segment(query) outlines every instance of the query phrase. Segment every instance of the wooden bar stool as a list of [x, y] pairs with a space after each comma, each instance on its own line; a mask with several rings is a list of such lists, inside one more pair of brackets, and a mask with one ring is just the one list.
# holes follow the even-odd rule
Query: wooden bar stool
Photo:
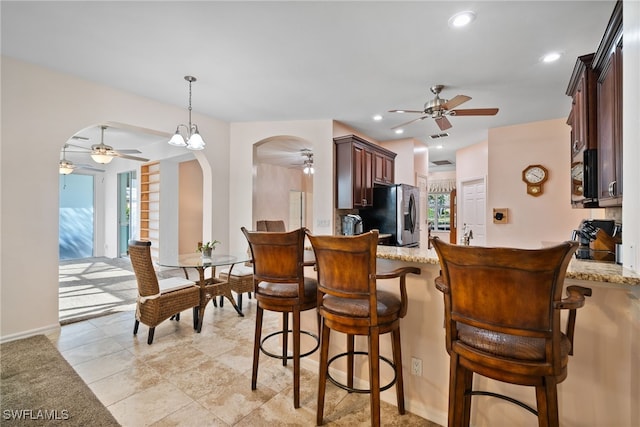
[[[396, 385], [398, 413], [405, 414], [400, 333], [400, 321], [407, 313], [406, 274], [420, 274], [420, 269], [415, 267], [403, 267], [387, 274], [376, 274], [376, 259], [378, 230], [357, 236], [309, 236], [315, 254], [318, 277], [318, 312], [321, 317], [321, 347], [317, 415], [317, 424], [322, 426], [326, 383], [327, 379], [349, 392], [370, 393], [371, 426], [380, 426], [380, 392]], [[357, 389], [353, 387], [354, 354], [368, 354], [369, 366], [369, 389]], [[347, 335], [347, 351], [328, 360], [330, 330], [341, 332]], [[329, 366], [335, 359], [347, 356], [347, 384], [341, 384], [329, 374]], [[391, 332], [392, 338], [393, 362], [381, 356], [379, 350], [380, 335]], [[400, 278], [400, 294], [377, 290], [376, 281], [378, 279]], [[395, 378], [388, 384], [380, 386], [380, 359], [394, 369]], [[354, 352], [354, 335], [368, 336], [368, 352]]]
[[[562, 299], [563, 284], [567, 267], [577, 247], [577, 242], [568, 242], [552, 247], [534, 250], [447, 245], [436, 237], [432, 239], [442, 267], [441, 274], [435, 281], [437, 287], [444, 295], [446, 336], [446, 349], [450, 356], [450, 373], [448, 423], [449, 427], [470, 426], [471, 395], [488, 395], [501, 398], [517, 404], [538, 416], [539, 427], [559, 426], [557, 385], [567, 377], [568, 356], [572, 354], [576, 310], [584, 305], [585, 296], [591, 296], [591, 289], [575, 286], [567, 287], [568, 298]], [[499, 381], [536, 387], [537, 411], [525, 404], [509, 397], [489, 392], [472, 390], [474, 373]], [[560, 313], [561, 309], [569, 309], [566, 331], [561, 332]]]
[[[304, 228], [289, 232], [251, 232], [242, 227], [242, 231], [246, 237], [252, 253], [254, 271], [255, 289], [254, 293], [257, 304], [251, 389], [256, 390], [259, 359], [260, 351], [269, 356], [282, 359], [283, 366], [286, 366], [288, 358], [293, 360], [294, 380], [294, 408], [300, 408], [300, 358], [311, 354], [318, 349], [318, 335], [300, 329], [300, 312], [316, 308], [317, 284], [315, 278], [304, 277], [304, 246], [305, 232]], [[264, 309], [283, 313], [283, 331], [272, 333], [262, 339], [262, 323]], [[263, 344], [267, 339], [281, 336], [283, 344], [281, 356], [263, 349]], [[301, 333], [311, 336], [317, 341], [313, 349], [301, 354]], [[288, 336], [292, 332], [293, 344], [293, 355], [288, 354]], [[290, 312], [293, 318], [292, 330], [289, 330], [288, 322]]]

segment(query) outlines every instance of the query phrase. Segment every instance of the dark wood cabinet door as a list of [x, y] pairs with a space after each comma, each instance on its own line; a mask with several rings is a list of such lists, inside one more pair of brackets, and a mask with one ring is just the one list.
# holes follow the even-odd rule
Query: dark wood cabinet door
[[598, 197], [600, 206], [621, 206], [622, 198], [622, 91], [621, 85], [622, 75], [621, 62], [622, 52], [618, 47], [611, 55], [603, 70], [598, 83], [598, 170], [599, 176]]

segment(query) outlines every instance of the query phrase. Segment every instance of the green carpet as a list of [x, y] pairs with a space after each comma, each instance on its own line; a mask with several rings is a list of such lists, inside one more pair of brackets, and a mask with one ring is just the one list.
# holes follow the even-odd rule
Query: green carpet
[[69, 426], [120, 426], [116, 420], [59, 352], [50, 340], [41, 334], [33, 337], [0, 344], [1, 373], [0, 378], [0, 425], [5, 426], [49, 426], [54, 425]]

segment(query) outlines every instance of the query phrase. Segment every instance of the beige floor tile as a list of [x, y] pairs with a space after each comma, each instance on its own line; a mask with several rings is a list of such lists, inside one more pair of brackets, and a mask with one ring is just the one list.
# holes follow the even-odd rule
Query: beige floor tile
[[212, 413], [203, 407], [198, 402], [194, 402], [151, 425], [154, 427], [193, 427], [197, 425], [199, 427], [226, 427], [230, 425], [228, 424], [218, 418]]
[[117, 352], [113, 353], [94, 359], [74, 365], [76, 371], [87, 384], [89, 384], [135, 366], [138, 362], [128, 350], [122, 350]]
[[130, 427], [147, 426], [156, 422], [192, 403], [194, 401], [175, 386], [165, 381], [163, 381], [130, 396], [107, 407], [117, 420], [124, 426]]
[[123, 347], [111, 338], [107, 337], [98, 341], [92, 342], [66, 350], [61, 352], [65, 359], [73, 366], [114, 353], [121, 351]]
[[136, 363], [136, 364], [109, 376], [96, 381], [89, 384], [89, 386], [99, 399], [105, 406], [109, 406], [134, 394], [157, 385], [164, 379], [153, 369], [142, 363]]

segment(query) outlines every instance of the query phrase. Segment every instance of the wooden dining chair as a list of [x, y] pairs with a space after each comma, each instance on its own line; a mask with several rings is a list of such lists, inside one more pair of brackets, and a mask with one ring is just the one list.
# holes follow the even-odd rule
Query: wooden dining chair
[[[305, 232], [304, 228], [288, 232], [267, 232], [249, 231], [242, 227], [242, 232], [246, 237], [251, 250], [254, 270], [253, 276], [255, 281], [254, 294], [257, 303], [251, 389], [256, 389], [260, 353], [282, 360], [282, 365], [286, 366], [288, 360], [293, 359], [294, 388], [293, 392], [294, 408], [300, 408], [300, 358], [311, 354], [317, 350], [318, 335], [307, 331], [301, 331], [300, 324], [301, 312], [316, 308], [317, 279], [304, 276], [304, 246]], [[262, 324], [264, 310], [282, 313], [282, 330], [270, 334], [262, 339]], [[263, 343], [272, 337], [280, 337], [282, 341], [282, 351], [279, 355], [264, 349]], [[316, 341], [316, 347], [304, 353], [301, 352], [301, 333], [313, 337]], [[291, 333], [293, 340], [293, 351], [290, 356], [288, 349], [288, 337]], [[289, 317], [291, 313], [293, 321], [292, 330], [289, 329]]]
[[[400, 331], [400, 320], [407, 312], [406, 274], [420, 274], [421, 270], [416, 267], [403, 267], [384, 274], [376, 272], [378, 230], [355, 236], [308, 236], [315, 254], [318, 280], [318, 294], [317, 309], [321, 319], [321, 345], [317, 413], [317, 424], [322, 426], [326, 383], [327, 379], [347, 392], [370, 393], [371, 426], [380, 426], [380, 393], [395, 384], [398, 410], [401, 415], [405, 413]], [[369, 389], [354, 389], [354, 355], [368, 355], [369, 369]], [[347, 351], [328, 360], [329, 343], [331, 330], [347, 334]], [[329, 372], [329, 365], [336, 359], [347, 356], [347, 384], [343, 384], [334, 379]], [[379, 346], [380, 335], [391, 332], [393, 361], [380, 355]], [[399, 293], [395, 293], [377, 289], [377, 279], [386, 279], [399, 278]], [[380, 386], [380, 360], [393, 367], [394, 379], [386, 385]], [[354, 339], [355, 335], [368, 336], [368, 352], [354, 351]]]
[[[431, 240], [440, 260], [441, 274], [435, 281], [436, 288], [444, 294], [446, 337], [446, 349], [450, 356], [448, 427], [470, 426], [471, 395], [487, 395], [501, 398], [517, 404], [537, 415], [539, 427], [559, 426], [557, 385], [567, 377], [568, 356], [573, 354], [574, 329], [577, 309], [584, 305], [585, 296], [591, 296], [591, 289], [578, 286], [567, 286], [567, 298], [562, 298], [563, 285], [567, 267], [578, 244], [573, 241], [542, 249], [494, 248], [450, 245], [435, 237]], [[505, 395], [472, 389], [474, 374], [509, 383], [535, 387], [538, 411]], [[561, 331], [560, 311], [569, 309], [566, 330]]]
[[189, 308], [193, 308], [194, 328], [197, 328], [198, 316], [198, 310], [200, 302], [200, 288], [192, 281], [176, 277], [158, 280], [153, 264], [150, 252], [151, 241], [129, 240], [129, 255], [136, 278], [138, 287], [138, 295], [133, 334], [136, 335], [141, 322], [149, 327], [147, 342], [150, 346], [153, 342], [155, 327], [163, 321], [169, 318], [179, 320], [179, 313]]

